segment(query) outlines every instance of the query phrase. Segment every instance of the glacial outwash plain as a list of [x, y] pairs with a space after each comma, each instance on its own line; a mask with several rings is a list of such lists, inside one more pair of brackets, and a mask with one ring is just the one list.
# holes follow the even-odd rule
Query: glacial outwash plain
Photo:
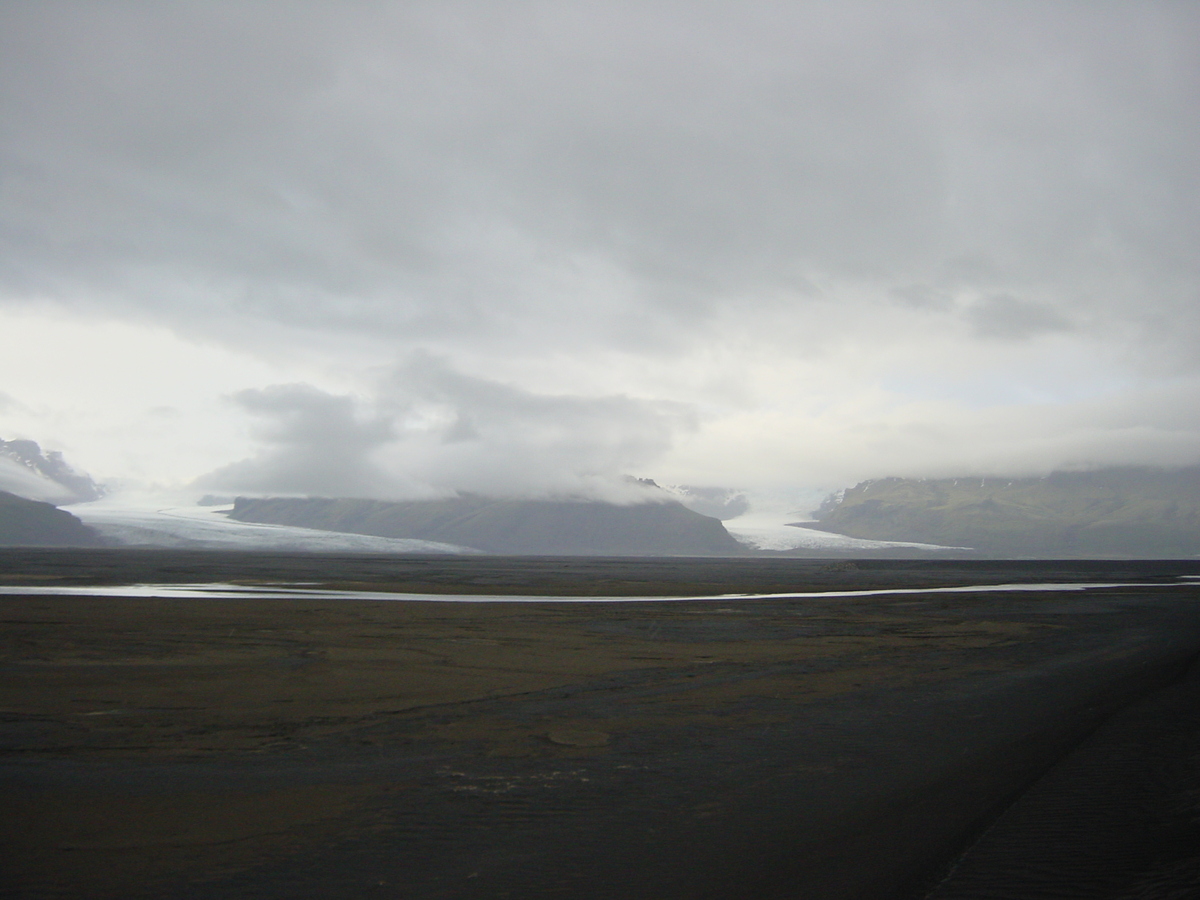
[[[0, 549], [0, 896], [8, 898], [706, 898], [891, 898], [1192, 896], [1200, 883], [1200, 561], [694, 559], [256, 554], [208, 550]], [[233, 585], [212, 593], [184, 585]]]

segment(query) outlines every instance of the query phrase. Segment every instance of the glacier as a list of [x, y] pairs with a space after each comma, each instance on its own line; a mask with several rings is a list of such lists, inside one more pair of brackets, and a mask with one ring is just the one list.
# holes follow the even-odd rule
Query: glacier
[[392, 538], [274, 525], [238, 522], [227, 517], [222, 509], [183, 505], [166, 505], [118, 496], [113, 498], [63, 507], [108, 539], [123, 546], [262, 551], [282, 551], [324, 553], [473, 554], [481, 551], [452, 544], [424, 540]]
[[970, 548], [944, 546], [925, 543], [861, 539], [808, 527], [798, 522], [796, 514], [752, 511], [722, 523], [733, 537], [753, 550], [784, 551], [800, 549], [845, 552], [892, 549], [903, 549], [927, 551], [958, 551]]

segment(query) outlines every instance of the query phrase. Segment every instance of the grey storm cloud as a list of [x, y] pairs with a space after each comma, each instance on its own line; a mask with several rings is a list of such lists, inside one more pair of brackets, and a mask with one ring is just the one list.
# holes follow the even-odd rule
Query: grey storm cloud
[[[574, 344], [616, 339], [626, 315], [661, 333], [702, 323], [714, 307], [755, 289], [803, 292], [811, 273], [1020, 295], [1023, 284], [1054, 291], [1063, 307], [1089, 303], [1116, 320], [1134, 315], [1147, 289], [1172, 312], [1172, 334], [1195, 336], [1199, 12], [1189, 4], [813, 4], [433, 3], [249, 5], [205, 2], [156, 5], [15, 3], [5, 6], [0, 50], [4, 180], [3, 281], [34, 293], [102, 295], [147, 314], [217, 331], [252, 317], [295, 329], [372, 330], [388, 337], [523, 342], [514, 314]], [[619, 273], [637, 295], [598, 311], [585, 294], [597, 271]]]
[[[982, 457], [990, 428], [1029, 441], [1022, 464], [1051, 466], [1069, 459], [1137, 455], [1135, 438], [1112, 417], [1164, 385], [1184, 398], [1159, 425], [1200, 449], [1184, 408], [1200, 404], [1200, 10], [1196, 3], [994, 2], [518, 2], [76, 3], [11, 0], [0, 7], [0, 314], [46, 311], [160, 328], [288, 369], [234, 407], [257, 420], [261, 455], [222, 470], [227, 480], [304, 491], [363, 491], [390, 478], [391, 490], [573, 490], [596, 472], [610, 476], [676, 459], [680, 479], [805, 478], [802, 467], [861, 477], [903, 473], [886, 440], [864, 457], [859, 435], [884, 426], [912, 435], [963, 434], [961, 443], [915, 437], [908, 460], [936, 454], [948, 470]], [[1096, 395], [1069, 450], [1045, 437], [1046, 409]], [[8, 384], [3, 386], [29, 410], [44, 409]], [[1150, 439], [1139, 459], [1165, 458]], [[886, 385], [934, 385], [895, 395]], [[273, 380], [311, 386], [261, 389]]]

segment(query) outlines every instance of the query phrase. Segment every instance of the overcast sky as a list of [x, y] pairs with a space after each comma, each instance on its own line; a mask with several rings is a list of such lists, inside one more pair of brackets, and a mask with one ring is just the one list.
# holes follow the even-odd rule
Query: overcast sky
[[1192, 2], [705, 2], [71, 3], [0, 1], [0, 438], [34, 438], [103, 481], [233, 490], [416, 497], [459, 489], [499, 493], [589, 492], [623, 474], [765, 492], [830, 489], [885, 475], [1023, 474], [1116, 463], [1200, 463], [1200, 6]]

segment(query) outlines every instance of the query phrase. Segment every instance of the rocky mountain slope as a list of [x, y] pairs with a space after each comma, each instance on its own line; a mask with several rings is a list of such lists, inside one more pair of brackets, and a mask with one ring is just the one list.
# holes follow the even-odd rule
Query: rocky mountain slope
[[95, 531], [83, 524], [77, 517], [46, 502], [29, 500], [4, 491], [0, 491], [0, 546], [100, 546], [103, 542]]
[[231, 517], [240, 521], [279, 524], [354, 533], [445, 542], [493, 553], [521, 555], [702, 556], [740, 555], [746, 551], [716, 519], [698, 514], [675, 502], [652, 502], [630, 505], [568, 500], [499, 500], [469, 494], [440, 500], [393, 502], [355, 499], [237, 498]]
[[1104, 557], [1186, 557], [1200, 554], [1200, 466], [1172, 470], [1135, 467], [1124, 467], [1091, 471], [1057, 472], [1042, 478], [1003, 479], [985, 478], [929, 479], [888, 478], [861, 483], [823, 505], [813, 527], [858, 538], [915, 541], [970, 547], [984, 553], [1029, 556]]

